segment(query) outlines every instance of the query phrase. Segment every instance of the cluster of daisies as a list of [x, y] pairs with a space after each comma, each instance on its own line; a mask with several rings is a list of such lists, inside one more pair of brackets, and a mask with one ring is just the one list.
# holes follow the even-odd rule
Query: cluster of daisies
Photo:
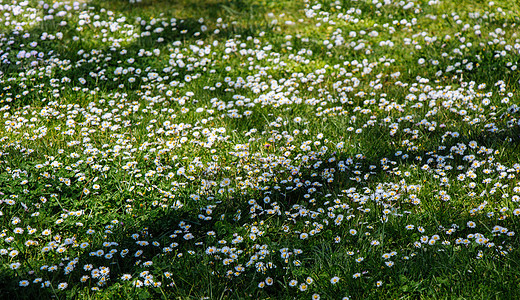
[[[150, 18], [128, 16], [87, 2], [16, 1], [0, 2], [0, 149], [0, 271], [16, 281], [20, 289], [31, 286], [61, 294], [71, 289], [99, 291], [115, 286], [175, 292], [187, 279], [196, 280], [199, 275], [188, 274], [191, 267], [204, 261], [203, 273], [238, 289], [248, 284], [247, 293], [274, 293], [281, 288], [292, 294], [318, 299], [353, 283], [380, 290], [395, 269], [407, 268], [424, 253], [462, 253], [476, 259], [504, 257], [515, 250], [515, 232], [520, 214], [520, 164], [511, 159], [520, 123], [520, 107], [514, 104], [516, 84], [505, 77], [517, 73], [520, 44], [513, 22], [482, 26], [483, 22], [505, 20], [514, 13], [490, 3], [485, 11], [440, 11], [440, 1], [351, 1], [301, 1], [301, 19], [277, 12], [266, 13], [267, 29], [252, 35], [233, 34], [236, 23], [223, 19], [190, 21], [163, 14]], [[475, 75], [491, 63], [505, 76], [492, 84]], [[449, 24], [454, 33], [440, 35], [427, 29], [431, 23]], [[411, 55], [416, 76], [401, 67], [411, 58], [396, 56], [397, 48]], [[313, 29], [306, 34], [297, 31], [297, 26]], [[318, 263], [329, 256], [337, 260]], [[146, 1], [129, 1], [137, 6]], [[379, 23], [365, 21], [377, 17]]]

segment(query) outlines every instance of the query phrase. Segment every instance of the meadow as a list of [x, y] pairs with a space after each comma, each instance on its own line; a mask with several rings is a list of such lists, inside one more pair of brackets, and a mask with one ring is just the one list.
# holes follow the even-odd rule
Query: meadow
[[0, 0], [0, 299], [520, 299], [520, 179], [520, 71], [520, 5], [517, 1], [427, 0], [114, 0], [40, 1]]

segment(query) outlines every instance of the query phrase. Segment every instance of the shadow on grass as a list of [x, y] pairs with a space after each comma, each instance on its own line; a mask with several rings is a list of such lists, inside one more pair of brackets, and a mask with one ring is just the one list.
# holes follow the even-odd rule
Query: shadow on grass
[[[138, 274], [149, 269], [144, 263], [151, 261], [158, 272], [154, 274], [154, 281], [160, 281], [164, 287], [173, 281], [177, 284], [169, 291], [178, 297], [189, 298], [206, 296], [211, 293], [210, 297], [275, 297], [286, 293], [281, 284], [277, 284], [273, 289], [256, 291], [256, 282], [263, 279], [253, 271], [229, 280], [225, 273], [226, 269], [203, 254], [207, 245], [214, 245], [217, 241], [207, 236], [207, 232], [215, 230], [219, 239], [230, 239], [235, 228], [240, 228], [252, 221], [245, 217], [239, 221], [233, 221], [233, 215], [238, 208], [246, 212], [248, 208], [242, 198], [235, 198], [222, 204], [214, 213], [215, 218], [210, 221], [202, 221], [197, 217], [201, 211], [196, 205], [183, 209], [152, 210], [146, 214], [136, 213], [139, 217], [117, 225], [105, 240], [99, 239], [89, 247], [90, 250], [79, 256], [77, 268], [67, 279], [71, 293], [91, 293], [93, 297], [96, 292], [90, 291], [88, 287], [96, 287], [99, 279], [89, 278], [86, 284], [80, 282], [81, 275], [90, 274], [81, 270], [84, 264], [94, 264], [94, 269], [101, 266], [110, 267], [110, 278], [101, 288], [107, 297], [116, 297], [122, 293], [133, 292], [124, 290], [118, 282], [123, 274], [132, 274], [144, 284], [145, 279]], [[408, 288], [399, 291], [414, 298], [429, 288], [420, 284], [422, 280], [432, 281], [447, 277], [463, 285], [464, 280], [455, 271], [445, 268], [444, 263], [448, 265], [461, 265], [447, 256], [433, 256], [426, 253], [418, 261], [401, 272], [405, 279], [398, 277], [392, 278], [394, 285], [407, 282]], [[414, 156], [431, 157], [448, 155], [450, 147], [462, 142], [466, 144], [473, 139], [481, 146], [496, 148], [503, 146], [504, 140], [511, 139], [509, 143], [511, 155], [515, 154], [520, 143], [520, 132], [516, 129], [504, 129], [494, 133], [486, 131], [469, 136], [462, 136], [458, 141], [444, 143], [447, 152], [438, 151], [439, 144], [429, 144], [426, 149], [410, 154], [410, 159], [399, 160], [391, 167], [405, 167], [416, 163]], [[8, 274], [2, 274], [4, 285], [0, 290], [3, 294], [15, 299], [50, 298], [55, 295], [52, 290], [40, 288], [38, 284], [33, 284], [22, 290], [18, 285], [20, 279]], [[357, 170], [363, 174], [373, 172], [373, 177], [379, 178], [387, 175], [386, 171], [380, 168], [371, 171], [370, 165], [379, 166], [381, 159], [394, 157], [394, 153], [403, 149], [385, 143], [359, 164]], [[347, 179], [355, 174], [348, 172], [336, 178], [334, 184], [328, 184], [319, 177], [311, 176], [311, 170], [304, 169], [300, 177], [301, 181], [320, 182], [329, 190], [338, 191], [361, 185]], [[303, 196], [304, 190], [284, 193], [271, 193], [272, 201], [278, 202], [284, 211], [289, 211], [294, 204], [307, 205], [307, 201]], [[322, 246], [315, 254], [312, 250], [307, 258], [313, 263], [329, 252], [334, 252], [334, 245], [328, 247]], [[385, 234], [392, 235], [395, 241], [402, 235], [402, 224], [388, 224]], [[104, 242], [115, 242], [119, 251], [109, 259], [104, 257], [111, 247], [105, 247]], [[142, 292], [147, 297], [158, 298], [162, 297], [161, 288], [153, 288]], [[292, 241], [281, 236], [276, 236], [271, 239], [272, 243], [281, 247]], [[497, 286], [496, 291], [504, 295], [508, 294], [505, 284], [514, 283], [502, 276], [503, 282]], [[450, 220], [453, 216], [453, 210], [440, 211], [440, 219]], [[113, 206], [124, 206], [118, 202], [126, 196], [110, 191], [114, 198], [122, 198], [113, 202]], [[441, 282], [436, 288], [440, 293], [451, 289], [450, 285]], [[367, 136], [365, 147], [374, 147], [373, 137]], [[358, 297], [365, 296], [363, 287], [359, 286], [355, 292]], [[103, 248], [104, 252], [100, 258], [89, 254]], [[472, 268], [489, 272], [485, 267], [475, 263]], [[336, 166], [325, 162], [319, 170]], [[496, 261], [498, 269], [510, 263]], [[119, 253], [124, 249], [129, 249], [128, 254], [123, 258]], [[178, 196], [181, 202], [190, 203], [191, 199]], [[508, 228], [515, 231], [520, 230], [516, 224], [511, 224]], [[475, 278], [475, 282], [486, 285], [496, 281], [483, 282]], [[227, 214], [226, 218], [220, 221], [217, 217], [221, 214]], [[146, 247], [136, 245], [137, 241], [146, 242]], [[189, 233], [193, 234], [194, 240], [183, 237]], [[172, 274], [170, 278], [166, 278], [163, 272], [168, 272]], [[337, 160], [345, 160], [350, 157], [338, 156]], [[74, 191], [70, 191], [67, 197], [74, 198]], [[335, 265], [334, 261], [324, 261], [324, 264]], [[519, 254], [516, 250], [511, 254], [513, 259]], [[462, 214], [455, 218], [462, 219], [466, 217]], [[145, 198], [142, 203], [146, 205], [150, 205]], [[309, 242], [308, 247], [319, 246]], [[165, 251], [164, 247], [171, 247], [170, 251]], [[139, 238], [131, 237], [138, 232]], [[143, 251], [136, 258], [136, 252]], [[62, 274], [56, 274], [57, 281]], [[460, 290], [460, 294], [468, 292]], [[61, 294], [57, 292], [58, 300]]]
[[[120, 53], [121, 48], [108, 45], [96, 47], [97, 40], [85, 35], [93, 34], [94, 27], [89, 27], [81, 32], [76, 31], [76, 25], [73, 20], [58, 17], [53, 20], [44, 20], [27, 31], [31, 38], [37, 37], [39, 44], [30, 50], [22, 33], [13, 32], [2, 32], [10, 44], [7, 59], [0, 67], [4, 79], [11, 78], [9, 92], [14, 96], [25, 91], [41, 89], [41, 85], [47, 85], [51, 78], [59, 79], [64, 78], [72, 79], [70, 85], [92, 90], [99, 89], [105, 92], [138, 90], [150, 80], [143, 81], [142, 77], [134, 75], [136, 81], [132, 83], [117, 81], [113, 81], [110, 75], [119, 67], [127, 68], [135, 65], [127, 62], [128, 57]], [[266, 8], [252, 1], [243, 0], [221, 1], [217, 0], [197, 1], [143, 1], [134, 5], [122, 0], [94, 1], [87, 5], [97, 10], [114, 10], [116, 18], [119, 14], [130, 14], [127, 18], [137, 17], [149, 11], [155, 16], [168, 22], [176, 19], [173, 31], [169, 25], [161, 34], [153, 31], [160, 23], [150, 27], [150, 21], [144, 17], [137, 25], [139, 33], [147, 32], [124, 46], [128, 53], [136, 54], [141, 49], [164, 49], [171, 46], [172, 42], [179, 41], [183, 42], [201, 40], [226, 40], [237, 35], [246, 36], [255, 36], [258, 32], [269, 30], [267, 22], [258, 22], [258, 15], [262, 16]], [[160, 72], [167, 64], [167, 60], [135, 55], [140, 65], [147, 65], [151, 71]], [[220, 27], [218, 36], [211, 30], [201, 31], [202, 22], [214, 27], [218, 16], [233, 16], [237, 21], [226, 27]], [[12, 102], [15, 107], [25, 106], [41, 99], [42, 95], [35, 96], [31, 95], [17, 98]], [[17, 55], [22, 51], [33, 51], [44, 53], [43, 57], [31, 56], [30, 58], [18, 59]], [[62, 41], [46, 39], [42, 41], [38, 39], [43, 33], [55, 36], [59, 33], [64, 35]], [[180, 67], [175, 78], [184, 78], [186, 71]], [[68, 63], [69, 68], [61, 68], [55, 59]], [[20, 81], [17, 77], [23, 72], [29, 80]], [[52, 67], [51, 73], [42, 77], [46, 67]], [[79, 78], [85, 78], [86, 84], [79, 84]], [[79, 41], [72, 41], [72, 36], [80, 36]], [[67, 21], [67, 25], [59, 26], [59, 21]], [[130, 75], [121, 79], [129, 79]], [[157, 42], [160, 37], [163, 42]], [[82, 63], [76, 64], [81, 59]], [[251, 20], [255, 16], [255, 21]], [[94, 58], [98, 55], [99, 59]], [[124, 87], [119, 86], [123, 83]]]

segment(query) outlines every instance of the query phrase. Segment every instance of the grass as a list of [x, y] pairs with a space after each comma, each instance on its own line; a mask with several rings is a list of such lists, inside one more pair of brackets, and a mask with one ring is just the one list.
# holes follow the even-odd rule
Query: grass
[[29, 1], [4, 3], [0, 26], [0, 142], [0, 265], [1, 295], [15, 299], [149, 299], [372, 299], [387, 298], [414, 299], [518, 299], [520, 250], [516, 233], [520, 228], [519, 141], [519, 70], [518, 4], [507, 1], [482, 2], [468, 1], [286, 1], [248, 0], [166, 1], [162, 0], [50, 2]]

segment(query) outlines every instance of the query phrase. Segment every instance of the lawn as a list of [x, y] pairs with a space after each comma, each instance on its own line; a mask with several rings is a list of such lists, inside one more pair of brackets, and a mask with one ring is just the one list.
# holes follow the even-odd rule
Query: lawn
[[520, 203], [520, 35], [520, 4], [516, 1], [428, 0], [120, 0], [36, 1], [0, 0], [0, 298], [13, 299], [502, 299], [520, 299]]

